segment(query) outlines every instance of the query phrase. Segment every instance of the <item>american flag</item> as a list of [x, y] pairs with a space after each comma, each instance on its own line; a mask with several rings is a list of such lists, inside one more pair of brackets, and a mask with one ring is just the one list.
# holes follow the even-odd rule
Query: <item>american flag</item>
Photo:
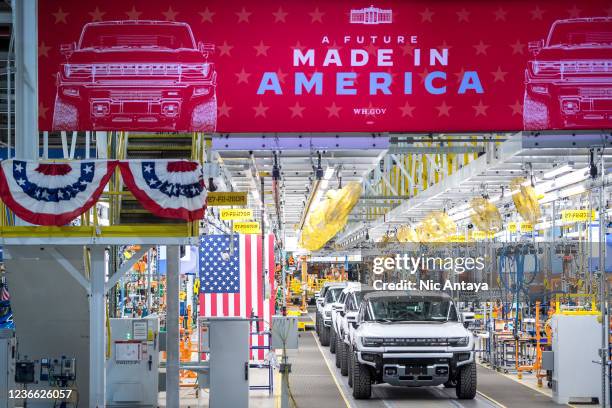
[[6, 301], [10, 300], [10, 295], [7, 289], [6, 290], [6, 285], [0, 282], [0, 301]]
[[[264, 319], [264, 325], [259, 327], [260, 332], [269, 329], [269, 325], [275, 306], [275, 297], [270, 295], [274, 290], [274, 236], [270, 234], [266, 236], [264, 248], [269, 289], [266, 294], [270, 298], [264, 299], [264, 281], [262, 275], [262, 235], [243, 235], [235, 234], [232, 238], [228, 235], [205, 235], [201, 237], [199, 251], [199, 271], [201, 279], [199, 301], [199, 315], [207, 317], [224, 316], [249, 318], [252, 314]], [[251, 338], [251, 346], [268, 346], [268, 336], [253, 334]], [[257, 360], [264, 360], [265, 350], [257, 350], [252, 353], [253, 358]], [[230, 238], [233, 239], [233, 250], [230, 246]], [[256, 331], [256, 325], [252, 325], [252, 332]]]

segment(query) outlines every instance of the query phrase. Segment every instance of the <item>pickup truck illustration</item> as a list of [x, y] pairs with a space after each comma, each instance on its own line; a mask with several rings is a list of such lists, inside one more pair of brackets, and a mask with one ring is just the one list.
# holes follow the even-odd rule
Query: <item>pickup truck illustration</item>
[[554, 22], [546, 39], [528, 43], [532, 57], [525, 72], [525, 88], [523, 114], [524, 128], [530, 130], [570, 128], [609, 128], [612, 124], [612, 18], [600, 17], [559, 20]]
[[214, 49], [213, 45], [195, 41], [189, 24], [178, 22], [131, 20], [87, 23], [83, 28], [78, 41], [61, 46], [61, 51], [65, 58], [57, 74], [57, 90], [53, 118], [53, 130], [134, 130], [163, 131], [197, 131], [211, 133], [215, 131], [217, 116], [216, 87], [216, 73], [214, 64], [208, 60]]

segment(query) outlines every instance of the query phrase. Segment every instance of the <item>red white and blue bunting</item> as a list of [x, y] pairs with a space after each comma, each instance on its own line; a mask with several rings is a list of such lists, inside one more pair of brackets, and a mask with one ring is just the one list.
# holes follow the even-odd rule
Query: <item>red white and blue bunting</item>
[[119, 162], [114, 160], [94, 160], [74, 161], [63, 163], [47, 163], [14, 159], [2, 161], [0, 165], [0, 198], [18, 217], [30, 223], [38, 225], [60, 226], [65, 225], [90, 209], [98, 200], [118, 164], [124, 183], [144, 208], [157, 216], [192, 221], [202, 219], [205, 211], [207, 191], [204, 184], [202, 167], [198, 162], [181, 160], [140, 160]]
[[1, 163], [0, 170], [0, 196], [5, 204], [20, 218], [30, 223], [40, 225], [65, 225], [91, 208], [99, 198], [117, 165], [117, 161], [103, 161], [97, 160], [75, 161], [67, 163], [41, 163], [34, 161], [12, 160], [6, 160]]
[[181, 160], [170, 161], [166, 160], [131, 160], [120, 162], [120, 169], [124, 183], [144, 208], [157, 216], [171, 218], [178, 218], [190, 221], [202, 219], [205, 211], [207, 191], [204, 184], [202, 167], [198, 162]]

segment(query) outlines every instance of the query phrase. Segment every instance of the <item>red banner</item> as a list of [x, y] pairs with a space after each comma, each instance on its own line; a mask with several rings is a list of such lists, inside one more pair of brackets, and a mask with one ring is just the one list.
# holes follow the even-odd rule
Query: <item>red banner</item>
[[476, 0], [454, 1], [383, 1], [372, 4], [356, 1], [195, 1], [58, 1], [39, 1], [39, 110], [41, 130], [108, 130], [254, 132], [404, 132], [509, 131], [527, 129], [595, 129], [612, 127], [612, 17], [612, 4], [608, 1], [543, 1], [484, 2]]

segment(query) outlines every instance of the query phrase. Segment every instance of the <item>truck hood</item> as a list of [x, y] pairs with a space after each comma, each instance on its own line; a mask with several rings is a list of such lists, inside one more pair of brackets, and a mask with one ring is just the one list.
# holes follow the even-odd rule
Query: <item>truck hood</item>
[[205, 57], [197, 50], [183, 49], [179, 50], [157, 49], [125, 48], [127, 49], [83, 49], [74, 51], [68, 60], [69, 63], [78, 64], [97, 63], [118, 63], [129, 62], [152, 63], [168, 62], [169, 63], [202, 63], [206, 62]]
[[462, 337], [471, 336], [471, 333], [460, 323], [456, 322], [434, 323], [383, 323], [367, 322], [362, 324], [358, 327], [356, 335], [365, 337], [396, 338], [439, 338]]
[[538, 61], [554, 61], [577, 60], [601, 60], [612, 59], [612, 49], [608, 47], [595, 46], [583, 47], [554, 47], [542, 49], [534, 59]]

